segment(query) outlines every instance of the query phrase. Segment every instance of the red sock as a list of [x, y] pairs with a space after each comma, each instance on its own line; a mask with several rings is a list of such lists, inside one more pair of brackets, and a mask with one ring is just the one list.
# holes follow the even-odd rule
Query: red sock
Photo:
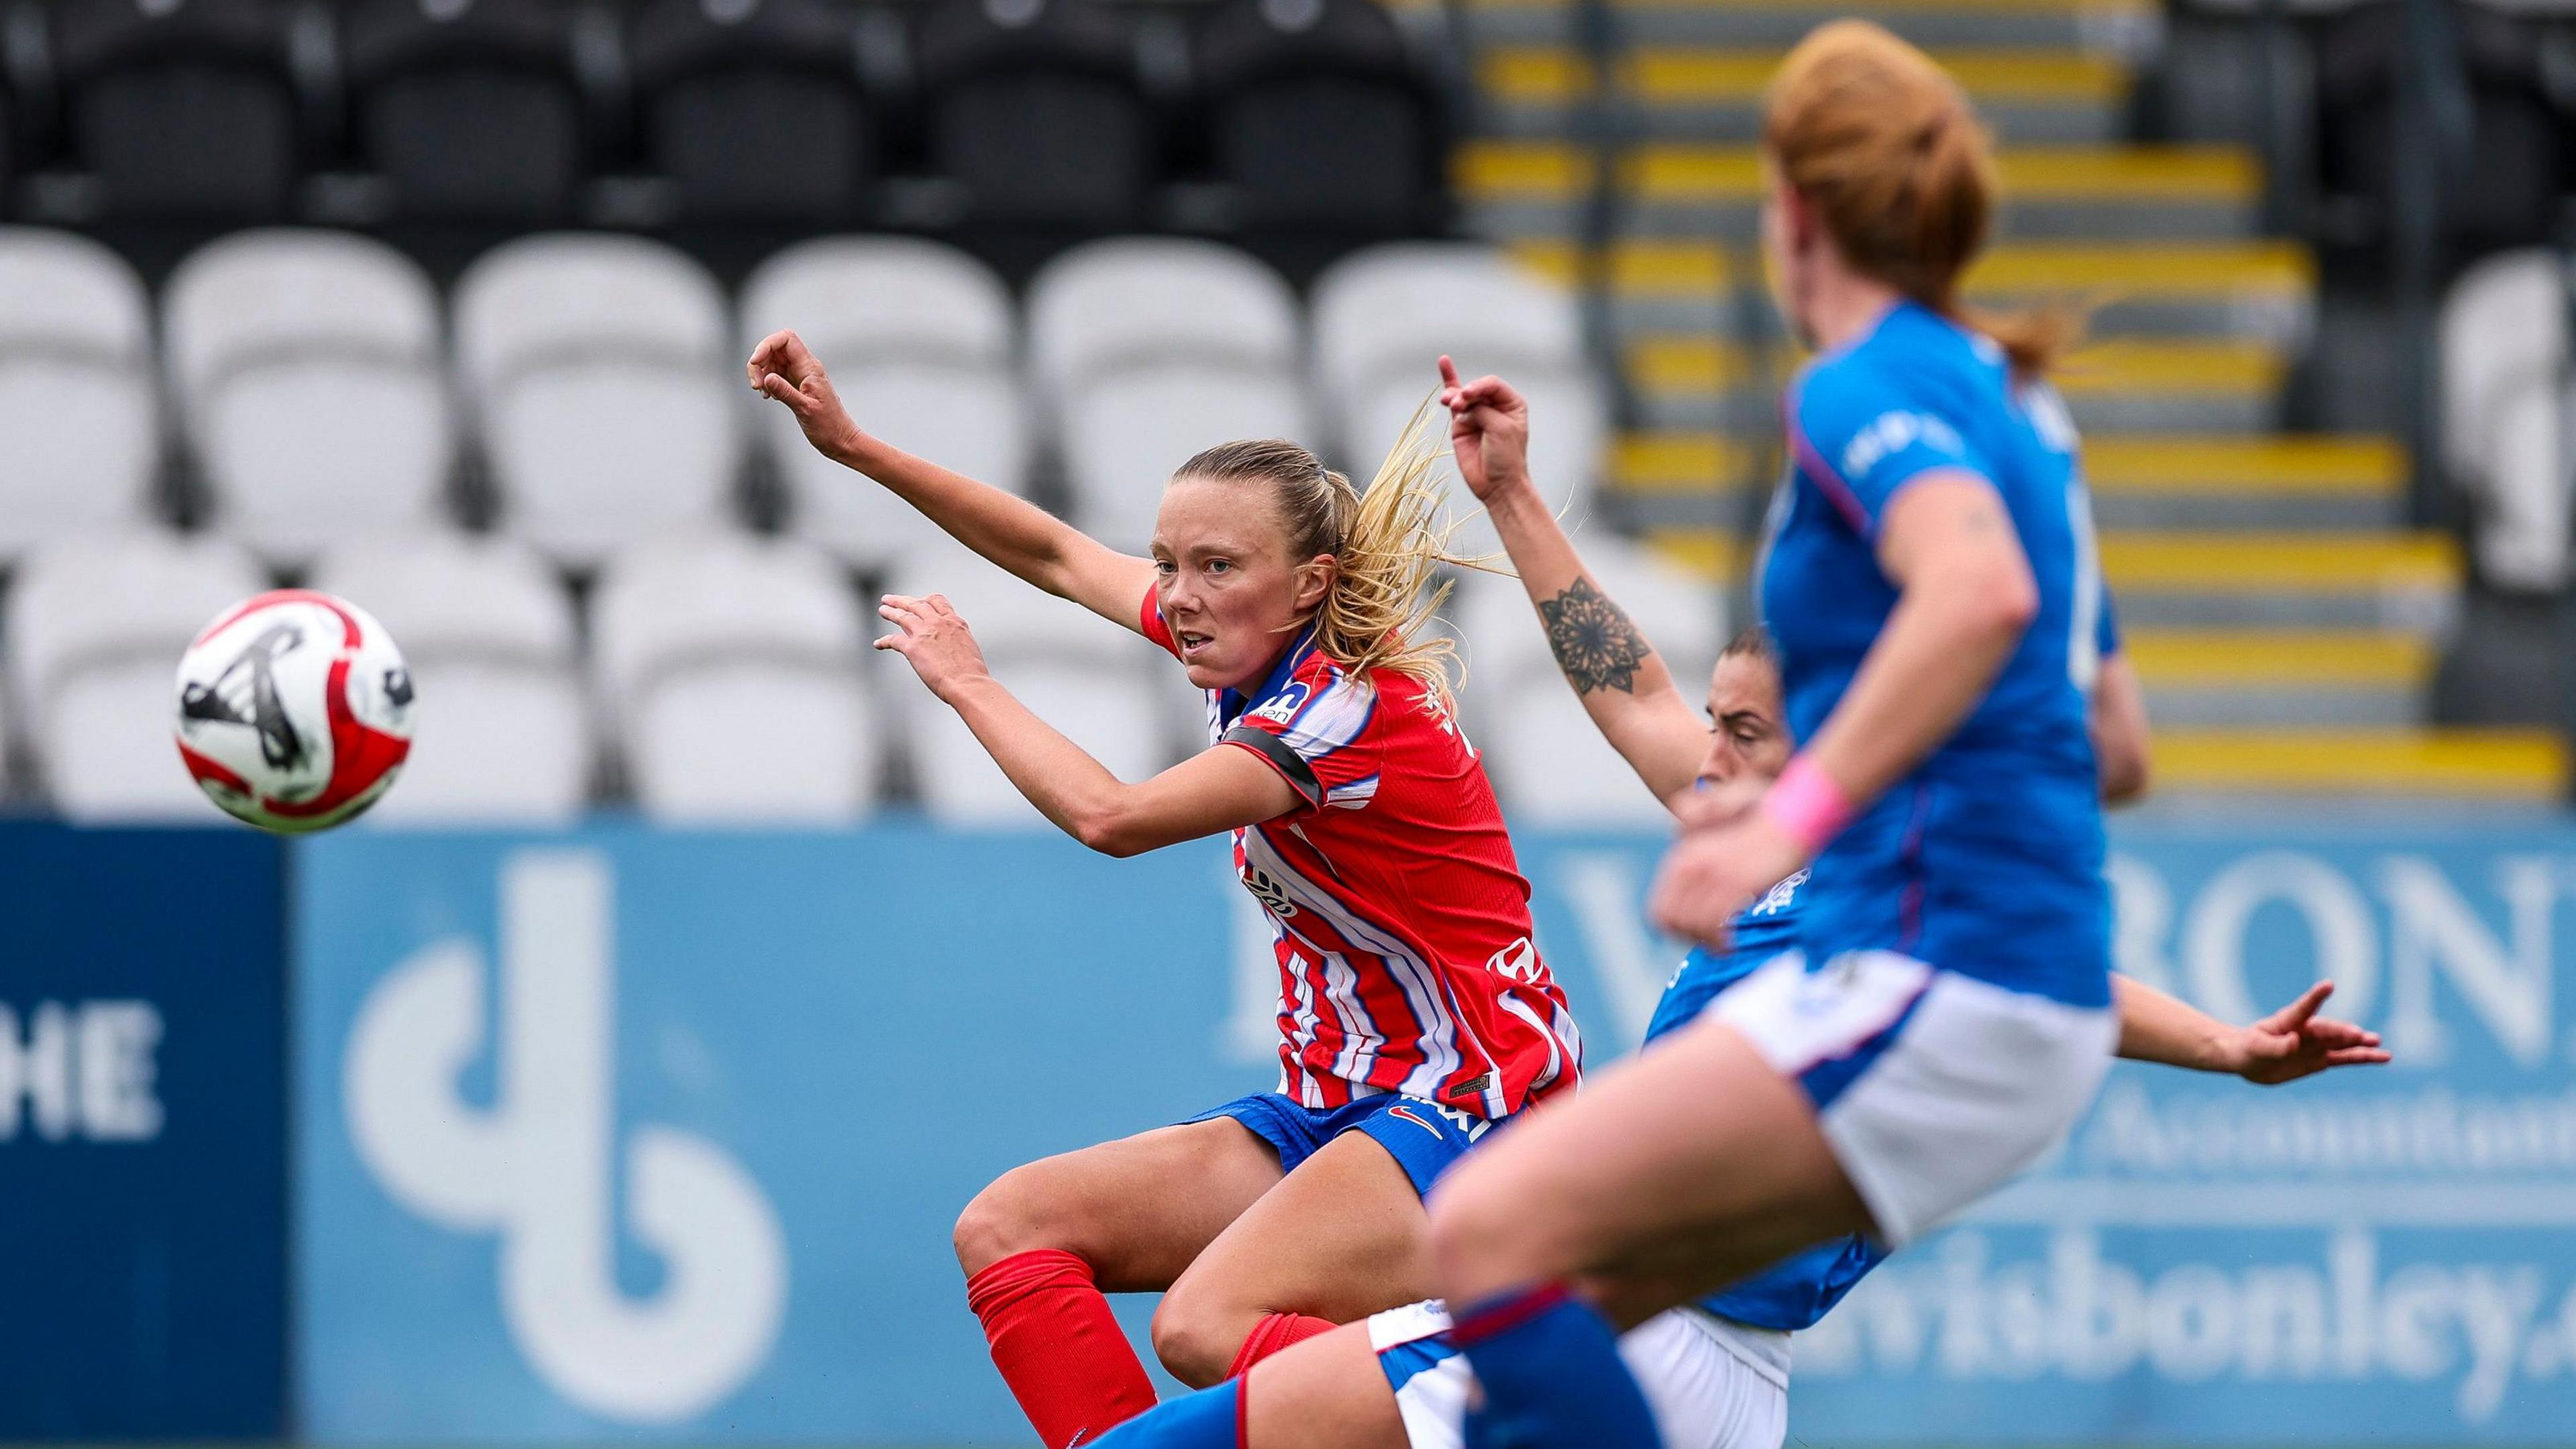
[[1048, 1449], [1066, 1449], [1075, 1442], [1095, 1439], [1116, 1424], [1156, 1406], [1156, 1395], [1137, 1357], [1096, 1286], [1091, 1268], [1078, 1255], [1056, 1250], [1034, 1250], [1008, 1256], [973, 1275], [968, 1282], [968, 1305], [983, 1324], [994, 1362]]
[[1287, 1313], [1272, 1313], [1264, 1316], [1245, 1341], [1227, 1372], [1228, 1379], [1240, 1377], [1259, 1361], [1301, 1342], [1333, 1330], [1337, 1325], [1322, 1319]]

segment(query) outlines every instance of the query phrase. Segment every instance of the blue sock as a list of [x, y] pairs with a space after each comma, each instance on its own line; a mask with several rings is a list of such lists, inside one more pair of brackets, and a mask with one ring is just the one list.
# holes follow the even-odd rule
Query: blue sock
[[1615, 1332], [1598, 1313], [1552, 1284], [1500, 1295], [1458, 1314], [1452, 1335], [1471, 1364], [1482, 1390], [1482, 1404], [1467, 1415], [1465, 1442], [1469, 1449], [1661, 1449], [1660, 1436], [1648, 1404], [1619, 1355]]
[[1235, 1378], [1217, 1386], [1163, 1402], [1150, 1411], [1119, 1424], [1098, 1439], [1073, 1449], [1240, 1449], [1242, 1378]]

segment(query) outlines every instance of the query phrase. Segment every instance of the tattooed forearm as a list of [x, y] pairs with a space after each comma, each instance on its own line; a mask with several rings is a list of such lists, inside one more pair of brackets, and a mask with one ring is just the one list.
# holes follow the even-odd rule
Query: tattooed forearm
[[1602, 688], [1634, 693], [1636, 674], [1652, 650], [1627, 615], [1586, 578], [1578, 577], [1567, 589], [1538, 605], [1552, 652], [1561, 670], [1580, 696]]

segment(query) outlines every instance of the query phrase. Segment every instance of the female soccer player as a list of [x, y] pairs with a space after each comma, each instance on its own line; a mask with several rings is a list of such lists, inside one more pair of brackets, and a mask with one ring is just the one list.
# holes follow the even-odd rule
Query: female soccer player
[[[1444, 402], [1456, 404], [1460, 472], [1484, 503], [1541, 618], [1562, 671], [1601, 730], [1658, 798], [1681, 803], [1691, 789], [1774, 779], [1791, 758], [1777, 667], [1758, 629], [1731, 641], [1712, 672], [1704, 718], [1682, 698], [1661, 657], [1589, 573], [1525, 474], [1526, 405], [1491, 377], [1461, 387], [1444, 362]], [[1394, 1308], [1263, 1361], [1242, 1379], [1161, 1407], [1116, 1429], [1099, 1449], [1459, 1449], [1471, 1382], [1441, 1303]], [[1663, 1443], [1673, 1449], [1778, 1449], [1785, 1431], [1790, 1332], [1813, 1326], [1886, 1252], [1856, 1235], [1818, 1245], [1686, 1308], [1659, 1313], [1621, 1336], [1620, 1354], [1650, 1404]], [[2289, 1006], [2251, 1027], [2233, 1028], [2125, 977], [2116, 983], [2123, 1056], [2280, 1083], [2335, 1066], [2387, 1061], [2376, 1035], [2314, 1014], [2332, 988], [2319, 982]], [[1694, 950], [1666, 990], [1646, 1032], [1650, 1045], [1694, 1019], [1724, 990], [1797, 941], [1803, 871], [1780, 881], [1734, 919], [1730, 951]], [[2145, 776], [2144, 716], [2134, 689], [2097, 691], [2095, 721], [2105, 760], [2104, 795], [2136, 793]]]
[[1792, 387], [1786, 408], [1794, 466], [1773, 514], [1759, 594], [1782, 663], [1787, 717], [1803, 749], [1768, 789], [1726, 788], [1666, 857], [1651, 903], [1665, 926], [1712, 943], [1760, 892], [1812, 862], [1801, 951], [1757, 970], [1691, 1027], [1460, 1165], [1433, 1203], [1434, 1258], [1483, 1393], [1481, 1439], [1497, 1446], [1653, 1446], [1658, 1431], [1605, 1319], [1569, 1282], [1627, 1311], [1682, 1302], [1813, 1244], [1856, 1233], [1897, 1247], [2003, 1183], [2059, 1137], [2096, 1092], [2120, 1032], [2110, 983], [2097, 766], [2086, 729], [2101, 592], [2072, 426], [2043, 376], [2064, 330], [2031, 322], [1969, 322], [1958, 305], [1959, 277], [1984, 239], [1994, 188], [1988, 142], [1954, 81], [1883, 28], [1847, 21], [1820, 28], [1788, 56], [1765, 107], [1765, 244], [1787, 315], [1819, 355]]
[[954, 1242], [996, 1363], [1050, 1449], [1090, 1438], [1155, 1402], [1146, 1377], [1111, 1317], [1103, 1292], [1169, 1290], [1153, 1324], [1157, 1353], [1184, 1382], [1211, 1384], [1281, 1346], [1430, 1292], [1422, 1192], [1487, 1125], [1577, 1080], [1580, 1043], [1564, 999], [1535, 950], [1524, 882], [1482, 768], [1456, 729], [1432, 631], [1436, 441], [1417, 424], [1364, 494], [1291, 442], [1229, 443], [1183, 463], [1165, 492], [1149, 559], [1118, 554], [1020, 499], [896, 450], [853, 424], [819, 363], [791, 332], [764, 339], [747, 365], [754, 387], [791, 408], [815, 446], [894, 491], [975, 551], [1040, 588], [1077, 602], [1171, 650], [1208, 695], [1213, 746], [1150, 780], [1125, 784], [1016, 701], [987, 673], [965, 625], [942, 598], [888, 597], [881, 612], [901, 630], [879, 642], [904, 656], [1047, 818], [1092, 847], [1121, 856], [1231, 830], [1239, 876], [1270, 913], [1281, 971], [1281, 1090], [1240, 1099], [1186, 1123], [1031, 1164], [997, 1179], [960, 1216]]

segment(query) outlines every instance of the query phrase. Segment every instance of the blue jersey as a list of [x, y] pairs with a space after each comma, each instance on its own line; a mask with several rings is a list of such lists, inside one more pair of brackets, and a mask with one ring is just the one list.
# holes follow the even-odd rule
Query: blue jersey
[[1934, 471], [1963, 472], [1989, 481], [2009, 513], [2039, 589], [2038, 615], [1986, 695], [1944, 744], [1869, 808], [1815, 863], [1803, 943], [1817, 965], [1850, 949], [1895, 949], [1949, 971], [2080, 1007], [2107, 1007], [2109, 918], [2096, 768], [2088, 727], [2090, 689], [2108, 638], [2090, 516], [2071, 423], [2052, 388], [2017, 382], [1995, 344], [1912, 302], [1894, 305], [1863, 338], [1812, 363], [1792, 390], [1787, 413], [1794, 463], [1772, 510], [1760, 585], [1763, 617], [1779, 649], [1789, 725], [1795, 737], [1810, 740], [1840, 700], [1898, 598], [1874, 554], [1887, 504], [1910, 482]]
[[[1886, 1251], [1854, 1236], [1811, 1247], [1701, 1303], [1708, 1312], [1756, 1327], [1792, 1332], [1809, 1328], [1837, 1303], [1862, 1276], [1886, 1256]], [[1800, 893], [1809, 876], [1802, 871], [1775, 886], [1734, 920], [1732, 950], [1722, 955], [1694, 948], [1666, 989], [1646, 1031], [1649, 1042], [1696, 1019], [1717, 995], [1781, 952], [1799, 946]]]

